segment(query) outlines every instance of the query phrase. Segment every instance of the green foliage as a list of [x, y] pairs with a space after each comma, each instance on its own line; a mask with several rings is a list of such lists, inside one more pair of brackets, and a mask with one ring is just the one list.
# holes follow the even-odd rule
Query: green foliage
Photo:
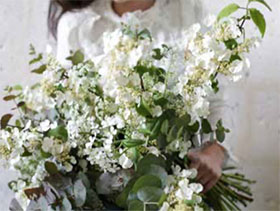
[[142, 99], [140, 105], [137, 106], [136, 104], [136, 111], [141, 115], [145, 117], [149, 116], [153, 116], [151, 114], [151, 109], [147, 103], [144, 99]]
[[77, 65], [84, 62], [85, 57], [83, 53], [81, 53], [83, 52], [79, 50], [77, 51], [72, 55], [71, 56], [66, 58], [67, 60], [71, 61], [73, 65]]
[[218, 15], [218, 20], [222, 20], [221, 19], [229, 16], [233, 13], [237, 11], [240, 7], [238, 4], [233, 3], [229, 5], [224, 8]]
[[41, 74], [44, 72], [45, 72], [46, 68], [47, 70], [47, 65], [44, 64], [39, 67], [35, 69], [34, 69], [31, 71], [32, 73]]
[[236, 40], [234, 39], [230, 39], [226, 41], [224, 41], [224, 42], [227, 48], [231, 50], [232, 50], [238, 47], [238, 44]]
[[204, 133], [208, 134], [212, 132], [212, 128], [211, 125], [207, 119], [203, 119], [202, 122], [202, 129], [203, 133]]
[[230, 132], [229, 129], [224, 128], [223, 123], [222, 125], [222, 120], [219, 120], [216, 125], [216, 129], [215, 131], [217, 140], [221, 143], [225, 140], [225, 133], [229, 133]]
[[68, 139], [68, 133], [64, 126], [61, 125], [57, 127], [58, 128], [53, 129], [48, 132], [48, 136], [54, 137], [60, 139], [64, 141], [67, 141]]
[[140, 188], [137, 192], [137, 197], [143, 202], [159, 202], [159, 201], [164, 193], [165, 192], [161, 189], [157, 187], [153, 186], [147, 186]]
[[2, 116], [1, 121], [1, 129], [5, 129], [7, 126], [10, 120], [13, 116], [12, 114], [6, 114]]
[[266, 7], [271, 11], [272, 11], [272, 8], [263, 0], [249, 0], [249, 3], [257, 2], [262, 4]]
[[78, 207], [82, 207], [84, 204], [86, 200], [86, 189], [82, 181], [80, 180], [76, 180], [78, 181], [75, 181], [73, 189], [75, 200], [75, 205]]
[[143, 145], [146, 141], [137, 139], [126, 139], [122, 141], [122, 143], [125, 147], [130, 148], [131, 148]]
[[5, 101], [9, 101], [13, 100], [17, 98], [17, 96], [13, 95], [9, 95], [7, 96], [6, 96], [2, 99]]
[[59, 172], [57, 167], [56, 164], [52, 163], [54, 162], [46, 161], [45, 164], [45, 170], [51, 175], [57, 174]]
[[138, 179], [137, 180], [133, 186], [132, 191], [136, 193], [137, 191], [143, 187], [148, 186], [156, 187], [161, 188], [162, 184], [160, 178], [159, 178], [156, 176], [147, 174], [142, 176]]
[[254, 8], [250, 8], [249, 11], [250, 11], [250, 15], [253, 21], [259, 30], [262, 36], [263, 37], [264, 37], [266, 29], [266, 22], [264, 17], [262, 13], [258, 10]]

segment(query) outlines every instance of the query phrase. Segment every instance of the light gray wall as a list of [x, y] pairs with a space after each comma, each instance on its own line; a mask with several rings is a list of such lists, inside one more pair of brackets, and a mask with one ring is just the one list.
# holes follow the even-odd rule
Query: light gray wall
[[[237, 124], [234, 133], [237, 139], [231, 144], [234, 151], [247, 174], [258, 181], [254, 188], [255, 196], [255, 202], [249, 206], [248, 210], [280, 210], [279, 203], [279, 160], [280, 104], [280, 53], [280, 20], [280, 4], [279, 0], [267, 0], [274, 9], [273, 13], [265, 13], [268, 24], [267, 34], [262, 44], [262, 47], [252, 53], [251, 59], [252, 65], [252, 70], [250, 78], [245, 82], [240, 83], [233, 88], [230, 92], [229, 99], [235, 109]], [[31, 84], [37, 79], [29, 73], [29, 69], [27, 64], [28, 56], [29, 43], [33, 43], [39, 51], [43, 51], [47, 40], [46, 19], [48, 0], [0, 0], [0, 90], [10, 84]], [[13, 195], [8, 189], [6, 183], [15, 176], [13, 173], [0, 169], [0, 211], [8, 210], [8, 205], [10, 200]], [[214, 14], [231, 1], [208, 0], [203, 1], [210, 13]], [[0, 102], [0, 114], [5, 114], [12, 105]], [[4, 93], [0, 91], [1, 99]], [[246, 2], [243, 0], [239, 0], [236, 2]]]

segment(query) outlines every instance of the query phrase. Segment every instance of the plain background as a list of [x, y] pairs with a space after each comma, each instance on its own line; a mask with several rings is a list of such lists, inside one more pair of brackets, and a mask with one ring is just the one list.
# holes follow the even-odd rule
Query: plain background
[[[252, 67], [250, 78], [234, 86], [228, 94], [228, 99], [235, 113], [236, 125], [234, 132], [236, 139], [231, 144], [233, 150], [248, 176], [259, 181], [254, 187], [255, 201], [246, 209], [251, 210], [280, 210], [279, 203], [279, 164], [280, 102], [280, 20], [280, 4], [279, 0], [266, 0], [274, 8], [272, 13], [268, 12], [264, 9], [268, 27], [266, 36], [261, 47], [253, 52], [251, 58]], [[28, 53], [30, 43], [35, 44], [37, 51], [44, 51], [47, 38], [46, 18], [48, 6], [48, 0], [0, 0], [0, 97], [2, 98], [4, 93], [2, 91], [6, 85], [17, 84], [32, 84], [39, 78], [30, 74], [30, 69], [28, 65], [29, 58]], [[8, 210], [8, 206], [13, 194], [7, 187], [8, 181], [15, 177], [15, 173], [0, 169], [0, 211]], [[203, 2], [210, 13], [217, 14], [217, 12], [231, 1], [227, 0], [204, 0]], [[0, 100], [0, 115], [9, 112], [11, 105]], [[238, 0], [242, 5], [246, 4], [246, 0]]]

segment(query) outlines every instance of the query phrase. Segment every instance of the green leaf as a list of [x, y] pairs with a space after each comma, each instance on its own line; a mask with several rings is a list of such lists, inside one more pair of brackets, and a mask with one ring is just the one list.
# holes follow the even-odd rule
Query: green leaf
[[231, 55], [230, 60], [229, 59], [230, 63], [231, 63], [236, 60], [240, 60], [241, 62], [242, 58], [237, 54], [233, 55]]
[[156, 139], [160, 132], [162, 121], [159, 119], [158, 119], [153, 127], [152, 131], [150, 132], [152, 132], [149, 138], [151, 140], [152, 140]]
[[39, 56], [33, 59], [29, 62], [29, 65], [34, 64], [42, 60], [43, 58], [42, 54], [41, 53], [38, 55]]
[[1, 122], [1, 129], [5, 129], [7, 126], [10, 120], [13, 116], [12, 114], [7, 114], [3, 116], [2, 115]]
[[16, 85], [12, 87], [14, 89], [12, 90], [21, 91], [23, 89], [21, 85]]
[[266, 7], [271, 11], [272, 11], [272, 8], [263, 0], [249, 0], [250, 4], [252, 2], [258, 2], [262, 4]]
[[128, 196], [131, 190], [137, 179], [135, 176], [133, 179], [131, 179], [125, 187], [123, 191], [117, 196], [116, 201], [117, 206], [124, 208], [128, 207], [126, 205]]
[[262, 13], [258, 10], [254, 8], [250, 8], [252, 9], [249, 9], [250, 15], [253, 21], [258, 28], [262, 36], [263, 37], [264, 37], [266, 29], [266, 22], [264, 17]]
[[144, 187], [143, 187], [137, 191], [137, 195], [140, 200], [144, 202], [159, 202], [159, 201], [164, 193], [165, 192], [161, 189], [157, 187], [151, 186], [146, 186]]
[[174, 134], [176, 129], [176, 125], [173, 125], [169, 131], [167, 137], [167, 142], [171, 142], [175, 139]]
[[67, 141], [68, 139], [68, 133], [64, 126], [58, 126], [57, 128], [53, 129], [48, 132], [48, 136], [50, 136], [60, 139], [64, 141]]
[[183, 127], [181, 126], [185, 127], [190, 123], [191, 119], [190, 115], [188, 114], [186, 114], [180, 117], [181, 118], [176, 118], [175, 122], [178, 127]]
[[224, 130], [217, 129], [216, 132], [216, 136], [217, 140], [221, 143], [225, 140], [225, 134]]
[[80, 63], [84, 62], [84, 60], [85, 58], [83, 53], [79, 50], [77, 51], [71, 56], [67, 58], [66, 59], [71, 61], [73, 65], [78, 65]]
[[142, 176], [137, 180], [133, 186], [132, 191], [135, 192], [136, 192], [143, 187], [147, 186], [151, 186], [160, 188], [162, 185], [160, 178], [156, 176], [152, 175], [145, 175], [143, 176]]
[[211, 125], [207, 119], [203, 119], [202, 122], [202, 129], [203, 133], [204, 133], [208, 134], [212, 132], [212, 128]]
[[47, 65], [41, 65], [40, 67], [31, 71], [32, 73], [41, 74], [47, 69]]
[[169, 134], [168, 133], [169, 126], [169, 122], [166, 118], [166, 120], [164, 120], [161, 126], [161, 133], [165, 135]]
[[152, 57], [157, 60], [161, 60], [164, 56], [165, 55], [161, 53], [161, 49], [157, 48], [155, 49], [153, 49], [154, 54], [153, 55]]
[[128, 211], [142, 211], [144, 210], [144, 206], [143, 202], [142, 202], [138, 200], [131, 200], [128, 205]]
[[166, 162], [162, 156], [158, 156], [158, 157], [153, 154], [149, 154], [147, 155], [138, 162], [138, 168], [140, 169], [145, 167], [146, 166], [153, 164], [158, 165], [164, 168], [165, 170], [166, 166]]
[[86, 200], [86, 189], [84, 185], [81, 180], [77, 180], [74, 184], [74, 191], [75, 203], [77, 207], [82, 207], [84, 204]]
[[152, 41], [152, 37], [150, 31], [148, 29], [144, 29], [138, 33], [137, 36], [140, 40], [149, 39], [151, 41]]
[[192, 125], [188, 126], [188, 130], [193, 133], [195, 133], [199, 130], [199, 126], [200, 126], [198, 121], [197, 121]]
[[123, 143], [125, 147], [130, 148], [136, 147], [144, 144], [146, 141], [142, 140], [134, 139], [126, 139], [121, 142]]
[[145, 101], [145, 100], [142, 99], [140, 105], [138, 106], [136, 106], [136, 111], [141, 115], [145, 117], [150, 116], [152, 116], [150, 110], [151, 110], [148, 105]]
[[224, 41], [224, 42], [227, 48], [228, 49], [232, 50], [236, 48], [237, 46], [238, 48], [238, 44], [236, 40], [234, 39], [230, 39], [226, 41]]
[[138, 170], [137, 172], [142, 175], [153, 175], [161, 179], [162, 186], [165, 186], [167, 182], [167, 179], [168, 175], [166, 171], [163, 167], [159, 166], [160, 165], [150, 164], [152, 165], [143, 166], [145, 167], [138, 168]]
[[240, 8], [241, 7], [237, 4], [233, 3], [229, 5], [224, 8], [218, 15], [218, 20], [220, 20], [221, 19], [229, 16]]
[[24, 152], [20, 155], [23, 157], [28, 157], [32, 155], [33, 154], [29, 152], [26, 147], [23, 146], [24, 150]]
[[34, 46], [31, 44], [30, 43], [29, 50], [29, 55], [35, 55], [36, 53]]
[[6, 96], [2, 99], [5, 101], [9, 101], [13, 100], [17, 98], [17, 96], [13, 95], [8, 95], [10, 96]]
[[51, 175], [57, 174], [59, 172], [57, 167], [56, 164], [52, 163], [54, 162], [46, 161], [45, 164], [45, 170]]

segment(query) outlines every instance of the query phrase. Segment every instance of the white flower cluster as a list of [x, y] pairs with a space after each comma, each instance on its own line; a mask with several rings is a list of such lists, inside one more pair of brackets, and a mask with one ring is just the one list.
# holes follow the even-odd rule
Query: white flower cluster
[[[114, 173], [121, 169], [128, 169], [133, 167], [135, 160], [130, 149], [136, 147], [141, 157], [150, 152], [158, 156], [163, 153], [178, 153], [179, 158], [184, 159], [192, 145], [190, 136], [178, 137], [168, 143], [165, 150], [161, 150], [156, 141], [159, 131], [166, 131], [160, 128], [163, 118], [168, 119], [168, 113], [174, 111], [173, 117], [181, 117], [188, 114], [192, 123], [208, 116], [209, 112], [209, 104], [208, 97], [216, 91], [218, 75], [235, 81], [241, 78], [244, 71], [249, 65], [248, 59], [244, 55], [259, 42], [256, 38], [249, 39], [239, 42], [240, 32], [234, 19], [229, 19], [221, 23], [215, 22], [212, 16], [206, 22], [207, 31], [203, 33], [202, 27], [197, 23], [184, 32], [183, 39], [169, 46], [163, 45], [158, 47], [147, 30], [139, 30], [139, 26], [126, 26], [113, 32], [104, 34], [104, 54], [95, 61], [75, 61], [82, 57], [80, 51], [69, 57], [75, 65], [69, 69], [65, 69], [58, 64], [54, 58], [50, 57], [41, 82], [18, 93], [15, 97], [22, 104], [18, 106], [22, 114], [13, 127], [8, 125], [0, 131], [0, 158], [6, 162], [10, 167], [19, 171], [26, 182], [22, 185], [18, 185], [18, 193], [27, 187], [33, 187], [42, 182], [47, 174], [45, 165], [46, 161], [54, 163], [61, 172], [71, 172], [75, 167], [85, 172], [93, 167], [102, 172], [109, 172]], [[188, 181], [194, 174], [189, 170], [181, 170], [176, 166], [173, 170], [174, 175], [169, 176], [170, 184], [166, 189], [168, 199], [161, 210], [166, 210], [171, 205], [183, 200], [195, 200], [198, 205], [202, 199], [198, 195], [202, 190], [201, 185]]]

